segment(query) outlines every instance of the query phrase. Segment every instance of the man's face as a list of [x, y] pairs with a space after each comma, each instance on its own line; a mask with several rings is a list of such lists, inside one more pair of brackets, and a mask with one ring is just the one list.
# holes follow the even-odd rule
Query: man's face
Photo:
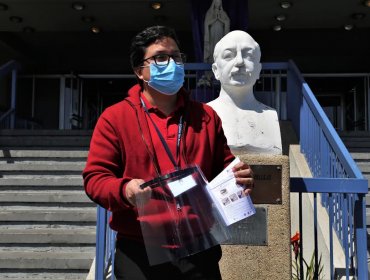
[[[178, 55], [180, 55], [180, 51], [176, 43], [172, 38], [168, 37], [165, 37], [161, 39], [152, 44], [147, 47], [146, 52], [143, 59], [151, 58], [152, 57], [159, 54]], [[150, 70], [149, 66], [151, 63], [155, 63], [153, 58], [148, 60], [143, 63], [143, 67], [138, 68], [135, 72], [139, 79], [146, 80], [144, 81], [149, 81], [150, 79]]]
[[216, 79], [220, 81], [222, 86], [233, 86], [238, 87], [253, 86], [258, 78], [261, 69], [260, 58], [260, 51], [253, 38], [243, 32], [230, 34], [230, 37], [225, 37], [218, 43], [217, 50], [217, 57], [215, 58], [215, 62], [212, 66], [212, 69], [215, 75]]

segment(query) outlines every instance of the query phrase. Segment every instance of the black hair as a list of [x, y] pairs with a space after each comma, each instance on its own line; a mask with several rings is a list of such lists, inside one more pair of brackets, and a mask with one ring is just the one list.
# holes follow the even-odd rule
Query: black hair
[[166, 37], [172, 38], [176, 43], [179, 47], [179, 42], [177, 36], [175, 32], [172, 28], [164, 26], [153, 26], [145, 29], [139, 33], [133, 38], [131, 42], [130, 53], [130, 63], [132, 68], [134, 69], [141, 65], [144, 58], [145, 53], [148, 46], [154, 43], [158, 40], [162, 39]]

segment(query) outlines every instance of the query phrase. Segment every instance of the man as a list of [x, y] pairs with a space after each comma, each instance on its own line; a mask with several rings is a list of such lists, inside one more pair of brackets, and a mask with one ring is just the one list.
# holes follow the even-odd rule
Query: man
[[258, 101], [255, 97], [253, 91], [253, 87], [260, 74], [261, 68], [260, 58], [261, 54], [260, 48], [256, 41], [247, 33], [243, 31], [237, 30], [227, 34], [216, 44], [214, 52], [214, 61], [212, 68], [216, 79], [220, 81], [221, 85], [221, 89], [219, 97], [208, 104], [215, 110], [222, 120], [222, 124], [228, 144], [234, 154], [243, 153], [253, 153], [282, 154], [282, 148], [279, 122], [276, 110]]
[[[117, 231], [117, 239], [114, 271], [117, 279], [175, 279], [220, 279], [218, 264], [221, 255], [220, 246], [215, 246], [191, 256], [185, 257], [175, 261], [153, 266], [149, 265], [138, 216], [138, 201], [150, 203], [153, 190], [149, 187], [139, 187], [146, 181], [167, 173], [176, 167], [183, 168], [193, 163], [199, 166], [209, 181], [224, 169], [234, 158], [227, 145], [218, 116], [209, 106], [192, 101], [182, 87], [184, 79], [184, 64], [185, 57], [180, 51], [177, 38], [173, 30], [162, 26], [148, 27], [133, 39], [130, 51], [131, 65], [140, 83], [130, 89], [127, 98], [105, 110], [98, 120], [91, 141], [87, 163], [83, 173], [85, 190], [88, 196], [95, 202], [112, 212], [111, 228]], [[245, 193], [249, 193], [253, 184], [252, 172], [247, 164], [240, 162], [234, 169], [236, 182], [246, 187]], [[184, 210], [178, 218], [178, 222], [186, 221], [188, 215]], [[175, 207], [168, 201], [168, 207]]]

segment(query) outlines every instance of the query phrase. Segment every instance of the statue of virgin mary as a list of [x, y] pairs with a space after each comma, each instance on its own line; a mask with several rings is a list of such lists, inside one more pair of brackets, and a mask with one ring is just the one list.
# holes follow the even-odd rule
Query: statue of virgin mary
[[210, 7], [207, 11], [205, 18], [204, 25], [205, 30], [204, 31], [204, 62], [209, 63], [213, 63], [213, 54], [214, 48], [218, 41], [225, 35], [230, 32], [230, 19], [226, 13], [223, 9], [222, 4], [222, 0], [213, 0], [213, 1]]

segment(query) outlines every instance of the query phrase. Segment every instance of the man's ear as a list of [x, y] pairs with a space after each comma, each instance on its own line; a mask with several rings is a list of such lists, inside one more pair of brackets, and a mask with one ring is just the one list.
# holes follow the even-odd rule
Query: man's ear
[[216, 80], [220, 80], [219, 79], [218, 69], [216, 63], [213, 63], [212, 66], [212, 70], [216, 79]]
[[142, 72], [142, 68], [140, 67], [136, 67], [134, 70], [135, 75], [141, 80], [143, 79]]

